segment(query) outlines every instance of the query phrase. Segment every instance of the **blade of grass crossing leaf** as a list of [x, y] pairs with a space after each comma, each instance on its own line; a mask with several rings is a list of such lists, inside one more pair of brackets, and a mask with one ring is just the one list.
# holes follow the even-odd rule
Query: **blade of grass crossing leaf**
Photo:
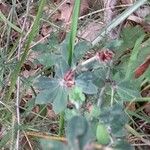
[[[68, 63], [71, 67], [72, 63], [72, 59], [74, 47], [76, 36], [77, 31], [78, 19], [80, 8], [80, 0], [75, 0], [73, 12], [72, 21], [71, 27], [71, 31], [69, 39], [68, 48]], [[63, 132], [64, 124], [64, 113], [63, 111], [60, 115], [59, 126], [59, 134], [60, 136]]]
[[17, 78], [19, 74], [21, 67], [23, 64], [26, 58], [30, 48], [30, 45], [36, 35], [37, 34], [40, 22], [41, 15], [43, 11], [43, 8], [45, 4], [46, 0], [40, 0], [39, 5], [38, 11], [34, 22], [30, 33], [28, 37], [27, 44], [26, 44], [24, 52], [21, 58], [21, 59], [17, 65], [15, 70], [14, 71], [11, 76], [11, 82], [9, 90], [6, 96], [6, 99], [9, 100], [11, 96], [13, 90], [15, 86]]
[[122, 13], [116, 17], [113, 21], [104, 28], [105, 29], [101, 31], [99, 36], [95, 39], [92, 41], [92, 44], [93, 46], [97, 44], [102, 40], [104, 36], [110, 32], [110, 31], [116, 27], [122, 22], [130, 15], [140, 7], [148, 1], [146, 0], [139, 0], [135, 2], [132, 6], [127, 9]]
[[134, 67], [136, 63], [139, 51], [140, 51], [141, 46], [140, 46], [143, 40], [145, 35], [142, 35], [136, 42], [131, 54], [128, 65], [126, 75], [126, 79], [129, 79], [133, 73], [134, 71]]
[[4, 135], [2, 139], [0, 141], [0, 149], [4, 148], [6, 144], [10, 141], [11, 134], [12, 132], [10, 131], [12, 130], [8, 131], [6, 135]]
[[80, 2], [82, 1], [78, 0], [75, 0], [75, 2], [74, 6], [72, 19], [71, 30], [69, 41], [68, 50], [69, 55], [68, 56], [68, 63], [71, 67], [73, 53], [75, 41], [77, 32], [78, 20], [79, 13], [80, 9]]
[[18, 27], [12, 23], [4, 16], [2, 12], [0, 12], [0, 18], [5, 22], [12, 28], [17, 31], [17, 32], [22, 33], [22, 30]]

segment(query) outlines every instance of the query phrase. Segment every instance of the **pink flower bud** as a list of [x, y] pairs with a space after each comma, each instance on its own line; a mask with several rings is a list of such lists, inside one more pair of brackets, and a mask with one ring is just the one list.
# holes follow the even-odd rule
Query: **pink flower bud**
[[97, 59], [101, 62], [105, 62], [106, 63], [111, 61], [114, 55], [115, 54], [111, 51], [107, 49], [105, 50], [103, 50], [97, 53], [96, 56], [97, 54]]

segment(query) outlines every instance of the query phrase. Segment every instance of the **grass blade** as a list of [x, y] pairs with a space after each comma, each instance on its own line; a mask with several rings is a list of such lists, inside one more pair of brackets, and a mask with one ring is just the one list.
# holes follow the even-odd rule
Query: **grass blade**
[[147, 0], [137, 0], [139, 1], [135, 2], [135, 4], [127, 9], [121, 14], [116, 17], [110, 24], [105, 27], [97, 38], [93, 41], [92, 40], [92, 44], [93, 46], [97, 44], [102, 40], [104, 36], [110, 32], [110, 31], [116, 27], [122, 22], [130, 15], [135, 11], [141, 6], [147, 2]]
[[18, 27], [12, 23], [4, 16], [2, 12], [0, 12], [0, 18], [12, 28], [16, 31], [20, 33], [22, 33], [22, 30]]
[[74, 47], [77, 31], [78, 22], [78, 18], [80, 9], [80, 3], [81, 1], [80, 0], [76, 0], [74, 4], [73, 14], [72, 18], [71, 31], [69, 40], [68, 49], [68, 55], [69, 53], [68, 58], [68, 63], [71, 67], [72, 61], [72, 59]]
[[8, 131], [6, 135], [4, 135], [2, 139], [0, 141], [0, 149], [3, 149], [8, 142], [9, 142], [11, 135], [12, 132], [10, 131], [12, 130]]
[[144, 39], [145, 35], [142, 35], [136, 42], [131, 54], [127, 68], [126, 75], [125, 79], [126, 77], [126, 79], [130, 79], [131, 76], [134, 72], [135, 67], [134, 69], [134, 67], [137, 61], [139, 50], [140, 52], [141, 47], [142, 46], [140, 46], [142, 42]]
[[15, 86], [17, 78], [19, 74], [21, 68], [26, 58], [30, 48], [30, 45], [34, 38], [38, 32], [38, 30], [40, 22], [41, 15], [43, 11], [43, 8], [45, 4], [46, 0], [40, 0], [39, 4], [39, 8], [34, 22], [30, 33], [28, 37], [28, 40], [26, 45], [25, 48], [24, 52], [21, 58], [21, 59], [17, 65], [15, 70], [14, 71], [11, 76], [11, 80], [10, 80], [11, 82], [8, 92], [6, 96], [6, 99], [9, 100], [11, 96], [13, 90]]

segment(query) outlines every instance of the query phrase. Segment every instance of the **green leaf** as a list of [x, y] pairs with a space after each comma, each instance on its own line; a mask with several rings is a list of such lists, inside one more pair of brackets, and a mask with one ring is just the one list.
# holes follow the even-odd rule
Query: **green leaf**
[[120, 85], [117, 86], [117, 90], [116, 88], [118, 94], [123, 101], [131, 101], [136, 98], [140, 97], [139, 90], [134, 86], [133, 86], [132, 82], [126, 81], [124, 81], [118, 84]]
[[42, 91], [38, 94], [37, 95], [35, 100], [35, 104], [45, 104], [52, 103], [54, 99], [57, 94], [57, 89], [52, 89], [48, 90], [44, 90]]
[[54, 65], [56, 60], [56, 56], [52, 54], [48, 53], [44, 53], [42, 54], [38, 57], [38, 61], [43, 65], [46, 67], [50, 67]]
[[75, 46], [74, 51], [74, 55], [73, 53], [74, 57], [74, 62], [76, 62], [82, 58], [89, 49], [90, 51], [91, 46], [89, 42], [85, 41], [80, 41], [82, 42], [78, 42]]
[[40, 91], [35, 100], [35, 103], [38, 104], [44, 104], [53, 103], [53, 108], [56, 113], [62, 112], [66, 107], [67, 106], [68, 94], [66, 87], [61, 86], [59, 82], [60, 82], [59, 79], [50, 79], [47, 77], [40, 77], [35, 84], [40, 90]]
[[51, 79], [47, 77], [39, 77], [36, 81], [35, 86], [37, 86], [40, 91], [39, 94], [37, 94], [35, 101], [36, 104], [47, 104], [53, 102], [53, 101], [55, 98], [56, 97], [59, 86], [59, 83], [57, 79]]
[[51, 141], [43, 139], [40, 139], [40, 143], [42, 150], [61, 150], [59, 149], [64, 150], [69, 150], [69, 147], [65, 144], [61, 142], [57, 141]]
[[81, 89], [82, 87], [82, 91], [87, 94], [96, 94], [98, 89], [97, 88], [92, 82], [93, 76], [90, 72], [85, 72], [87, 73], [83, 73], [78, 76], [75, 82], [76, 82], [76, 85], [80, 87]]
[[48, 50], [55, 51], [59, 48], [58, 36], [60, 35], [58, 35], [54, 32], [52, 33], [51, 33], [50, 37], [49, 37], [47, 42]]
[[64, 111], [65, 107], [66, 109], [68, 98], [68, 93], [66, 89], [62, 87], [59, 86], [58, 90], [57, 88], [57, 94], [54, 100], [53, 105], [53, 110], [56, 111], [54, 112], [58, 114], [59, 113], [63, 111]]
[[126, 73], [126, 79], [129, 79], [134, 72], [133, 69], [134, 71], [134, 67], [136, 63], [140, 48], [141, 44], [144, 39], [145, 34], [144, 36], [142, 36], [144, 35], [140, 36], [140, 38], [138, 38], [132, 51], [128, 65]]
[[64, 76], [70, 68], [66, 61], [62, 58], [61, 57], [59, 58], [58, 59], [55, 64], [55, 77], [59, 78], [63, 78]]
[[96, 137], [98, 141], [98, 143], [105, 145], [109, 144], [110, 140], [110, 136], [108, 132], [107, 127], [103, 124], [98, 124], [96, 132]]
[[134, 27], [129, 27], [124, 29], [121, 36], [123, 41], [123, 43], [121, 47], [119, 48], [122, 50], [126, 50], [128, 47], [130, 49], [134, 47], [136, 41], [143, 35], [144, 35], [144, 32], [142, 28], [138, 26]]
[[123, 140], [119, 139], [120, 140], [117, 140], [116, 144], [115, 142], [114, 150], [134, 150], [134, 149], [130, 144]]
[[85, 95], [83, 93], [81, 88], [76, 86], [73, 88], [72, 88], [69, 94], [69, 99], [77, 102], [84, 102], [85, 100]]
[[107, 72], [107, 68], [101, 67], [101, 68], [94, 70], [93, 75], [94, 73], [93, 78], [93, 82], [97, 87], [102, 88], [105, 84], [106, 76]]
[[36, 45], [31, 49], [34, 51], [43, 52], [47, 52], [48, 51], [48, 47], [47, 44], [43, 43], [40, 43]]
[[76, 116], [72, 118], [68, 123], [66, 130], [67, 139], [68, 139], [70, 147], [74, 148], [72, 149], [75, 150], [80, 149], [84, 149], [84, 146], [90, 141], [92, 136], [91, 135], [90, 129], [87, 121], [84, 117], [80, 116]]
[[59, 84], [59, 81], [56, 79], [55, 78], [51, 79], [47, 77], [41, 76], [35, 80], [34, 84], [37, 88], [38, 87], [39, 90], [43, 90], [47, 89], [48, 90], [57, 88]]
[[108, 43], [106, 43], [106, 48], [107, 48], [114, 51], [118, 50], [122, 45], [123, 44], [123, 40], [119, 40], [118, 39], [111, 41]]
[[110, 128], [111, 129], [111, 133], [112, 133], [114, 137], [121, 137], [125, 136], [126, 132], [125, 133], [124, 127], [128, 120], [128, 119], [125, 113], [122, 108], [123, 106], [116, 104], [118, 105], [113, 105], [113, 107], [106, 107], [102, 108], [100, 115], [100, 121]]

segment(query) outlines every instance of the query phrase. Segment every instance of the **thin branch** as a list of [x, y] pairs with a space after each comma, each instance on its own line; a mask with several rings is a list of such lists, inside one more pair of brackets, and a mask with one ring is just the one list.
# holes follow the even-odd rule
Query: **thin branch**
[[[30, 131], [25, 133], [27, 134], [26, 135], [34, 137], [43, 138], [44, 139], [54, 141], [52, 140], [57, 141], [61, 141], [59, 142], [67, 143], [68, 142], [66, 138], [64, 137], [52, 136], [47, 133], [35, 132], [31, 131], [33, 132]], [[103, 146], [98, 144], [92, 143], [92, 147], [93, 145], [94, 149], [101, 150], [113, 150], [111, 148], [107, 147], [103, 147]]]
[[[102, 12], [106, 10], [112, 9], [112, 7], [108, 7], [107, 8], [103, 8], [92, 12], [87, 14], [80, 17], [79, 16], [79, 20], [84, 19], [86, 17], [88, 17], [95, 14]], [[119, 8], [132, 6], [134, 4], [127, 4], [125, 5], [118, 5], [113, 7], [114, 8]]]
[[25, 131], [23, 131], [23, 132], [28, 143], [31, 150], [34, 150], [28, 137]]
[[95, 56], [91, 57], [91, 58], [86, 60], [83, 62], [78, 64], [78, 66], [77, 66], [72, 70], [79, 72], [85, 71], [88, 70], [88, 65], [94, 63], [96, 60], [97, 62], [97, 56]]
[[106, 86], [105, 85], [101, 88], [100, 92], [97, 104], [98, 107], [101, 107], [103, 100], [103, 98], [102, 98], [104, 94]]
[[114, 91], [115, 93], [114, 88], [112, 85], [111, 90], [111, 106], [113, 106], [114, 96]]

